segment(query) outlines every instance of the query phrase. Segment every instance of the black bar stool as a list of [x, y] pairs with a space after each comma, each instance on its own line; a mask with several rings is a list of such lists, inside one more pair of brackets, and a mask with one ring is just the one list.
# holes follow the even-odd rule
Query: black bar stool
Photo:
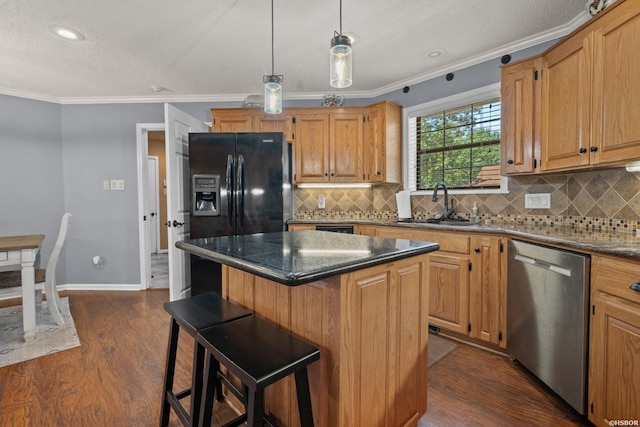
[[[173, 408], [183, 425], [197, 425], [200, 414], [200, 404], [202, 395], [204, 362], [204, 351], [195, 341], [197, 333], [206, 328], [251, 315], [251, 312], [237, 305], [222, 298], [219, 294], [211, 292], [188, 298], [165, 303], [164, 308], [171, 316], [171, 320], [161, 409], [160, 426], [165, 427], [169, 424], [170, 409]], [[180, 327], [194, 338], [194, 350], [191, 387], [177, 393], [173, 393], [173, 386], [178, 342]], [[191, 395], [190, 414], [180, 402], [181, 398]], [[221, 382], [216, 381], [215, 385], [221, 397]]]
[[[241, 398], [246, 407], [246, 414], [226, 425], [237, 425], [236, 421], [241, 422], [246, 419], [248, 427], [262, 426], [264, 414], [264, 388], [293, 373], [295, 378], [301, 427], [313, 427], [313, 420], [307, 371], [307, 365], [321, 358], [319, 349], [297, 338], [266, 321], [262, 320], [255, 316], [250, 316], [202, 330], [198, 333], [197, 346], [202, 347], [208, 352], [204, 378], [202, 410], [200, 417], [200, 426], [210, 426], [213, 400], [213, 387], [219, 388], [211, 383], [216, 376], [229, 385], [230, 380], [219, 369], [219, 365], [223, 365], [242, 382], [243, 391], [228, 388]], [[214, 376], [213, 369], [218, 370]]]

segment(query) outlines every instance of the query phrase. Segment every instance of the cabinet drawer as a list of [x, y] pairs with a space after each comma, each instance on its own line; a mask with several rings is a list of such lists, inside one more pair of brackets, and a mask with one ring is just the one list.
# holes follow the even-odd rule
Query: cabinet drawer
[[407, 228], [385, 227], [378, 228], [377, 236], [383, 237], [407, 239], [439, 243], [441, 251], [455, 253], [468, 254], [470, 245], [469, 235], [459, 235], [452, 232], [436, 232], [429, 230], [420, 230]]
[[640, 262], [636, 261], [617, 258], [598, 256], [593, 256], [592, 261], [592, 289], [599, 291], [604, 291], [610, 294], [629, 300], [633, 302], [640, 303], [640, 291], [630, 290], [630, 286], [635, 283], [640, 283]]
[[414, 233], [412, 239], [417, 240], [436, 242], [440, 245], [440, 250], [446, 252], [468, 254], [470, 246], [470, 239], [468, 235], [460, 235], [449, 232], [436, 232], [424, 230], [422, 231], [418, 231]]

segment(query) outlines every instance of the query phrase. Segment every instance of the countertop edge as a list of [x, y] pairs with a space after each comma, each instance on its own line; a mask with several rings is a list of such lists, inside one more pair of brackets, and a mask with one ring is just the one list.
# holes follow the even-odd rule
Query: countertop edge
[[382, 222], [358, 220], [351, 220], [339, 221], [335, 220], [327, 221], [299, 220], [289, 221], [289, 224], [352, 224], [378, 226], [387, 226], [430, 230], [437, 231], [452, 231], [491, 234], [498, 234], [510, 237], [525, 239], [544, 244], [558, 245], [578, 251], [587, 251], [603, 255], [607, 255], [640, 260], [640, 244], [617, 244], [613, 242], [610, 245], [605, 242], [599, 243], [586, 243], [573, 240], [569, 240], [559, 237], [508, 228], [497, 225], [492, 225], [482, 224], [476, 225], [432, 224], [421, 222], [398, 222], [392, 221]]
[[176, 247], [194, 255], [236, 268], [288, 286], [298, 286], [313, 282], [330, 277], [339, 275], [366, 268], [436, 251], [440, 246], [436, 243], [430, 242], [422, 246], [405, 249], [401, 252], [396, 252], [375, 257], [362, 261], [340, 264], [334, 267], [326, 268], [322, 268], [302, 274], [294, 275], [276, 274], [272, 270], [257, 263], [238, 259], [230, 256], [207, 250], [186, 241], [178, 241], [175, 245]]

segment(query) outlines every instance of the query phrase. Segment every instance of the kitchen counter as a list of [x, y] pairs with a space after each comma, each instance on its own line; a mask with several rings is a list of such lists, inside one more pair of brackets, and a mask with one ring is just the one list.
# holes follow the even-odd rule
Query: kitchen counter
[[[401, 427], [416, 427], [427, 406], [427, 363], [429, 288], [427, 278], [429, 274], [428, 254], [440, 248], [436, 243], [314, 231], [289, 232], [219, 237], [176, 242], [176, 246], [195, 255], [222, 263], [222, 296], [245, 307], [282, 328], [314, 344], [322, 351], [320, 359], [309, 366], [308, 372], [314, 420], [315, 425], [323, 427], [350, 427], [356, 425]], [[265, 391], [265, 412], [273, 416], [281, 426], [298, 426], [294, 380], [289, 376]]]
[[374, 222], [370, 221], [329, 221], [295, 220], [288, 223], [293, 224], [306, 224], [310, 223], [333, 224], [355, 224], [381, 226], [388, 226], [447, 231], [462, 231], [472, 233], [497, 234], [534, 241], [539, 243], [560, 246], [578, 251], [589, 252], [635, 259], [640, 259], [640, 238], [630, 232], [614, 231], [595, 231], [573, 227], [553, 225], [487, 224], [473, 225], [466, 223], [459, 225], [454, 223], [436, 224], [418, 221], [405, 222], [401, 221]]
[[223, 264], [290, 286], [296, 286], [329, 277], [433, 251], [439, 248], [436, 243], [398, 239], [391, 239], [357, 235], [314, 231], [297, 231], [293, 232], [270, 233], [203, 238], [177, 242], [177, 247], [198, 256]]

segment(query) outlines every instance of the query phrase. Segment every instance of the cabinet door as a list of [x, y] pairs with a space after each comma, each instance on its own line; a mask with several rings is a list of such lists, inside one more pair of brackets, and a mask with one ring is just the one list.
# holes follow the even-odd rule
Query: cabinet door
[[[339, 402], [342, 426], [388, 426], [417, 425], [418, 420], [426, 409], [427, 397], [426, 379], [428, 327], [427, 322], [428, 291], [424, 278], [424, 256], [409, 259], [343, 275], [341, 290], [343, 301], [341, 314], [340, 384], [354, 384], [356, 388], [344, 387], [345, 394]], [[385, 408], [393, 409], [385, 414]]]
[[365, 127], [364, 160], [364, 170], [365, 180], [372, 183], [379, 182], [383, 182], [385, 174], [384, 142], [384, 126], [385, 122], [384, 117], [384, 109], [383, 105], [377, 105], [368, 109], [367, 119]]
[[468, 257], [455, 256], [442, 253], [429, 254], [428, 280], [429, 286], [429, 323], [462, 334], [467, 334], [469, 322], [468, 315], [469, 261]]
[[284, 136], [285, 141], [291, 142], [293, 139], [293, 129], [291, 116], [287, 115], [269, 115], [266, 114], [262, 115], [257, 115], [254, 119], [253, 127], [255, 132], [282, 132]]
[[238, 111], [237, 109], [231, 109], [227, 110], [224, 109], [212, 110], [212, 130], [215, 132], [254, 132], [253, 121], [255, 113], [253, 110]]
[[294, 140], [293, 144], [295, 161], [294, 182], [325, 182], [329, 181], [329, 118], [328, 114], [299, 114], [295, 116], [294, 129]]
[[543, 75], [543, 92], [541, 154], [541, 170], [565, 169], [590, 164], [589, 156], [591, 115], [591, 50], [593, 37], [592, 33], [579, 32], [546, 54], [544, 58]]
[[501, 332], [500, 316], [502, 288], [501, 273], [501, 239], [497, 237], [485, 236], [472, 236], [471, 241], [472, 252], [470, 256], [472, 267], [470, 275], [469, 294], [469, 320], [471, 327], [469, 337], [480, 339], [498, 345], [500, 344]]
[[335, 182], [360, 182], [364, 181], [363, 170], [364, 113], [331, 113], [330, 118], [330, 181]]
[[640, 158], [640, 121], [637, 116], [640, 109], [640, 86], [638, 82], [638, 71], [640, 67], [640, 6], [638, 1], [627, 1], [622, 3], [595, 23], [598, 27], [595, 32], [594, 49], [593, 122], [594, 129], [592, 149], [592, 162], [603, 163], [621, 161]]
[[541, 97], [540, 91], [541, 57], [521, 62], [502, 68], [501, 89], [501, 103], [502, 107], [501, 118], [501, 175], [532, 173], [536, 171], [539, 157], [539, 140]]
[[589, 391], [591, 404], [588, 419], [598, 426], [610, 426], [610, 420], [640, 420], [640, 345], [640, 305], [600, 292], [595, 297], [591, 326]]

